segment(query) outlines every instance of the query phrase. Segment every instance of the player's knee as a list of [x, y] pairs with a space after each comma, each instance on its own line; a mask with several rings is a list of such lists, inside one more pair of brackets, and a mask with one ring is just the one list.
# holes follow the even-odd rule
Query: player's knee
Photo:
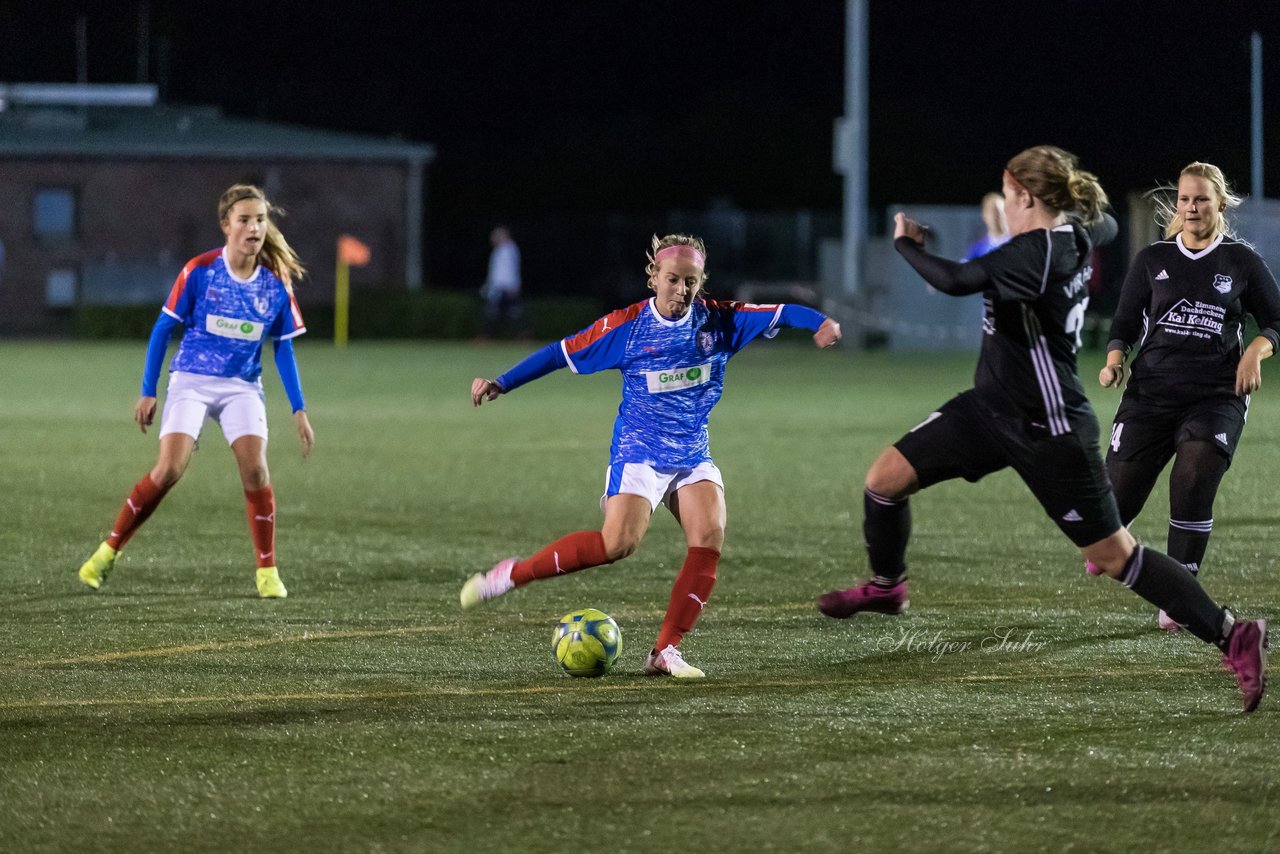
[[163, 490], [167, 490], [178, 482], [184, 473], [185, 466], [171, 461], [161, 461], [150, 471], [150, 478], [156, 486]]
[[722, 551], [725, 538], [725, 530], [723, 526], [717, 526], [688, 537], [688, 547], [714, 550], [718, 552]]
[[620, 539], [611, 543], [606, 542], [606, 552], [611, 563], [628, 557], [635, 552], [638, 546], [638, 539]]
[[1101, 574], [1117, 579], [1121, 577], [1137, 546], [1136, 541], [1128, 530], [1122, 527], [1119, 531], [1100, 541], [1082, 549], [1085, 559], [1099, 569]]
[[905, 498], [918, 490], [918, 478], [913, 466], [894, 448], [888, 448], [874, 463], [868, 473], [865, 482], [865, 489], [890, 499]]
[[1119, 577], [1122, 573], [1127, 563], [1127, 559], [1119, 559], [1107, 557], [1100, 560], [1091, 561], [1100, 571], [1102, 574], [1114, 579]]
[[266, 466], [261, 464], [255, 464], [241, 467], [241, 477], [243, 486], [247, 490], [258, 490], [266, 487], [269, 483], [269, 472]]
[[643, 536], [643, 531], [631, 531], [625, 530], [620, 532], [614, 531], [603, 531], [603, 535], [605, 550], [610, 563], [626, 558], [635, 552]]

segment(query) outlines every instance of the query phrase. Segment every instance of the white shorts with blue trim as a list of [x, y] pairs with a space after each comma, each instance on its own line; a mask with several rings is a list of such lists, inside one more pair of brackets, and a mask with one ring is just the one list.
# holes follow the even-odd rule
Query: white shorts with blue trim
[[680, 488], [701, 481], [711, 481], [723, 489], [724, 485], [720, 469], [712, 462], [706, 461], [689, 468], [659, 468], [643, 463], [618, 463], [610, 465], [606, 471], [606, 489], [600, 501], [602, 511], [609, 497], [619, 494], [634, 494], [648, 499], [654, 511], [659, 504], [669, 504], [670, 499]]
[[217, 377], [174, 371], [170, 376], [161, 418], [160, 437], [173, 433], [183, 433], [198, 440], [206, 417], [219, 423], [229, 445], [245, 435], [258, 436], [266, 440], [268, 435], [264, 393], [260, 382], [251, 383], [238, 378]]

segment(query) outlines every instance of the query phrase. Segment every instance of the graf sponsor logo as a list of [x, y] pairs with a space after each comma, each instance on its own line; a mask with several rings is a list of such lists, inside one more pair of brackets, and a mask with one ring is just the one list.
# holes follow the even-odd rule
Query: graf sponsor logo
[[645, 372], [647, 386], [649, 393], [660, 393], [693, 387], [705, 384], [710, 378], [710, 364], [704, 365]]
[[206, 318], [206, 331], [217, 336], [246, 340], [260, 340], [263, 334], [263, 324], [247, 320], [224, 317], [210, 314]]

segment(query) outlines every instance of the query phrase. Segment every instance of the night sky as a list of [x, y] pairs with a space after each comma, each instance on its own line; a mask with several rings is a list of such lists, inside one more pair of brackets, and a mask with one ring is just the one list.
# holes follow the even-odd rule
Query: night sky
[[[465, 233], [497, 219], [520, 221], [553, 212], [648, 214], [728, 199], [747, 209], [840, 209], [842, 186], [831, 165], [832, 121], [843, 112], [844, 2], [757, 2], [638, 0], [365, 2], [340, 17], [316, 13], [320, 3], [275, 0], [246, 5], [149, 2], [148, 77], [170, 102], [219, 105], [227, 114], [432, 142], [439, 151], [430, 179], [429, 217], [443, 233]], [[987, 2], [908, 2], [870, 0], [870, 207], [896, 202], [969, 203], [998, 185], [1002, 163], [1026, 145], [1050, 142], [1074, 150], [1116, 198], [1173, 178], [1190, 159], [1216, 161], [1245, 192], [1249, 192], [1249, 32], [1264, 35], [1269, 195], [1280, 195], [1280, 3], [1270, 2], [1152, 2], [1148, 0], [991, 0]], [[75, 19], [87, 14], [89, 82], [137, 82], [138, 3], [0, 2], [0, 81], [71, 81], [76, 77]]]

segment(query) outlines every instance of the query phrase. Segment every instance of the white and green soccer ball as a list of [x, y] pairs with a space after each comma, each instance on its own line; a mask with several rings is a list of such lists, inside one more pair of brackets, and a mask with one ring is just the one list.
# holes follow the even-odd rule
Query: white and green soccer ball
[[617, 623], [608, 615], [598, 609], [586, 608], [567, 613], [559, 622], [553, 634], [553, 653], [557, 662], [565, 673], [574, 677], [597, 677], [605, 675], [612, 668], [622, 649], [621, 631]]

